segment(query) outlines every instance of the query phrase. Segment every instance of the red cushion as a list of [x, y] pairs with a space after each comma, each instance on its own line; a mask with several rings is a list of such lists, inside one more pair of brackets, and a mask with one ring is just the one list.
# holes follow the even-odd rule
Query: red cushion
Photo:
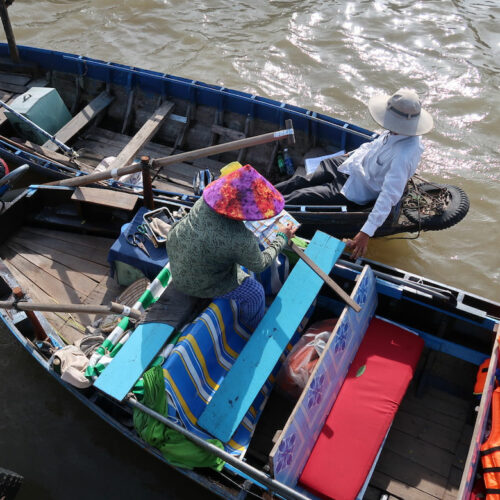
[[337, 398], [313, 449], [298, 483], [319, 497], [339, 500], [355, 498], [362, 487], [414, 373], [415, 368], [423, 348], [424, 342], [420, 337], [387, 322], [376, 318], [371, 321]]

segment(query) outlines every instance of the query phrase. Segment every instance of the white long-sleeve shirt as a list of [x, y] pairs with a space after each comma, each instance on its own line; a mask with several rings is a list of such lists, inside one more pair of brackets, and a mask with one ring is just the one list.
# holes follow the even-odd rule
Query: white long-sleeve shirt
[[421, 143], [420, 136], [404, 136], [385, 132], [372, 142], [365, 143], [352, 153], [338, 169], [349, 176], [341, 191], [347, 199], [361, 205], [376, 199], [375, 204], [367, 220], [361, 229], [366, 234], [371, 237], [380, 225], [384, 223], [393, 206], [397, 204], [403, 194], [406, 184], [417, 168], [423, 149]]

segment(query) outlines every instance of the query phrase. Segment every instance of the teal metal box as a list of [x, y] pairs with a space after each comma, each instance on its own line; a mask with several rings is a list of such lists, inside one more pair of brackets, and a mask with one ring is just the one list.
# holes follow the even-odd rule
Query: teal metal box
[[[71, 119], [71, 115], [56, 89], [44, 87], [32, 87], [26, 92], [15, 99], [10, 105], [13, 110], [24, 116], [46, 131], [53, 135], [67, 123]], [[37, 144], [42, 145], [48, 140], [48, 138], [15, 115], [7, 110], [5, 114], [12, 125], [21, 136]]]

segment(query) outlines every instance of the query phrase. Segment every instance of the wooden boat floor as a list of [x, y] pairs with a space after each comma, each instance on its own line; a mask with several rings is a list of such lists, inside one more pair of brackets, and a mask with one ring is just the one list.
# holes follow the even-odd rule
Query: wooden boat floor
[[[97, 127], [91, 129], [75, 141], [74, 148], [79, 152], [81, 160], [91, 166], [95, 167], [106, 157], [117, 157], [132, 137], [102, 128]], [[163, 190], [192, 195], [193, 191], [192, 187], [194, 175], [201, 169], [208, 168], [217, 173], [224, 164], [210, 159], [193, 160], [193, 164], [187, 163], [179, 163], [166, 166], [162, 168], [159, 174], [154, 180], [153, 187]], [[173, 148], [150, 141], [142, 147], [136, 157], [144, 155], [154, 158], [163, 158], [174, 154]]]
[[[432, 352], [433, 357], [432, 367], [426, 366], [426, 374], [430, 374], [429, 383], [424, 385], [423, 390], [417, 395], [418, 378], [413, 380], [404, 398], [396, 415], [364, 498], [368, 500], [379, 498], [381, 491], [388, 492], [390, 497], [420, 500], [432, 500], [437, 499], [450, 500], [456, 498], [473, 431], [474, 402], [472, 393], [477, 367], [442, 353]], [[457, 393], [461, 392], [460, 396], [451, 395], [449, 391], [436, 388], [444, 382]]]
[[[0, 255], [24, 291], [34, 302], [49, 303], [67, 303], [102, 304], [116, 299], [122, 290], [110, 276], [107, 260], [108, 251], [114, 240], [107, 238], [32, 227], [24, 227], [0, 246]], [[68, 313], [44, 313], [45, 317], [62, 338], [70, 345], [83, 335], [86, 326], [95, 321], [95, 315]]]

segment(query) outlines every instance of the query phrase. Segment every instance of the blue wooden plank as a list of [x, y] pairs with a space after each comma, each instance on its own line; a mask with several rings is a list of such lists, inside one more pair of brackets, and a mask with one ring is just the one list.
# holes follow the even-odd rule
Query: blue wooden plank
[[400, 327], [410, 330], [420, 336], [424, 341], [426, 346], [433, 350], [445, 353], [457, 358], [479, 366], [485, 359], [489, 357], [488, 355], [475, 350], [430, 334], [415, 328], [409, 328], [405, 325], [381, 318]]
[[174, 329], [172, 326], [161, 323], [146, 323], [138, 326], [110, 364], [105, 369], [94, 384], [98, 389], [119, 401], [123, 400], [127, 394], [148, 367], [168, 339]]
[[[322, 279], [301, 260], [295, 266], [282, 288], [226, 377], [198, 420], [200, 426], [224, 442], [228, 442], [237, 427], [265, 382], [323, 284]], [[342, 242], [321, 232], [317, 232], [305, 252], [325, 273], [329, 273], [345, 246]]]

